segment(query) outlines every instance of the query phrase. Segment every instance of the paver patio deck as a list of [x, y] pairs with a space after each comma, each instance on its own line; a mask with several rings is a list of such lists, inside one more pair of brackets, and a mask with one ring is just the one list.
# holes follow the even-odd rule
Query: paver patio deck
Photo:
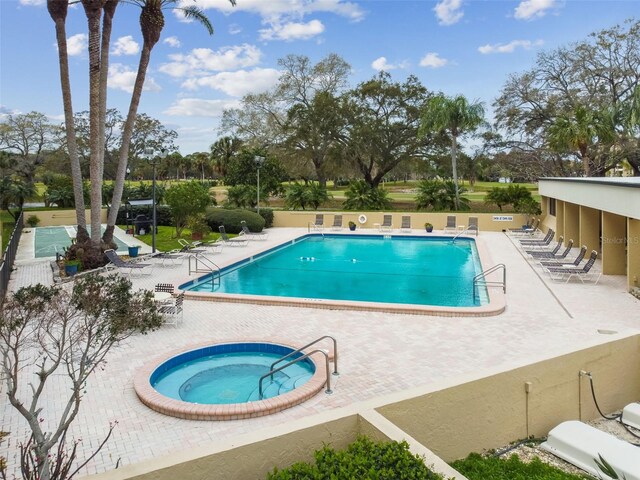
[[[623, 277], [603, 276], [598, 285], [566, 284], [552, 282], [534, 270], [506, 234], [483, 231], [478, 238], [486, 244], [494, 263], [505, 263], [508, 271], [507, 306], [505, 313], [492, 317], [442, 317], [241, 304], [185, 301], [184, 323], [178, 327], [168, 326], [144, 336], [135, 336], [110, 353], [107, 366], [89, 381], [80, 414], [73, 427], [73, 434], [82, 440], [79, 457], [87, 455], [107, 433], [110, 420], [119, 422], [105, 448], [90, 462], [84, 473], [96, 473], [155, 457], [284, 423], [288, 421], [409, 388], [492, 368], [508, 369], [640, 332], [639, 301], [626, 292], [626, 281]], [[219, 422], [182, 420], [157, 413], [144, 406], [135, 395], [132, 383], [135, 371], [151, 358], [169, 350], [208, 340], [214, 343], [246, 338], [283, 341], [300, 345], [326, 334], [335, 336], [339, 342], [340, 374], [333, 385], [334, 395], [319, 394], [303, 404], [270, 416], [244, 420]], [[2, 428], [12, 432], [0, 449], [14, 469], [17, 464], [18, 443], [27, 439], [26, 422], [10, 407], [2, 389]], [[228, 248], [212, 257], [221, 266], [304, 233], [305, 229], [272, 229], [267, 242], [251, 242], [247, 248]], [[189, 278], [186, 263], [179, 267], [157, 268], [154, 276], [133, 280], [135, 288], [152, 288], [157, 282], [171, 282], [177, 285]], [[46, 277], [48, 264], [20, 263], [12, 278], [13, 289]], [[55, 401], [64, 385], [54, 383], [48, 391], [42, 415], [46, 422], [53, 421], [62, 406]], [[598, 333], [599, 329], [616, 331], [611, 336]]]

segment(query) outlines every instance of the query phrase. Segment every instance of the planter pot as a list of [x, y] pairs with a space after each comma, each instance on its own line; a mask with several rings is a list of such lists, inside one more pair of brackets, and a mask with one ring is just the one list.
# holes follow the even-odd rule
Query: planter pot
[[137, 257], [139, 253], [139, 246], [129, 246], [128, 248], [128, 252], [130, 257]]
[[349, 230], [351, 231], [355, 231], [356, 229], [356, 225], [351, 225], [353, 226], [349, 226]]
[[192, 231], [191, 235], [191, 239], [194, 240], [202, 240], [204, 235], [202, 234], [204, 233], [193, 233]]
[[426, 228], [426, 232], [429, 233], [431, 233], [433, 231], [433, 227], [424, 227]]
[[79, 265], [75, 264], [70, 264], [72, 265], [65, 265], [65, 272], [67, 276], [72, 276], [78, 273], [78, 269]]

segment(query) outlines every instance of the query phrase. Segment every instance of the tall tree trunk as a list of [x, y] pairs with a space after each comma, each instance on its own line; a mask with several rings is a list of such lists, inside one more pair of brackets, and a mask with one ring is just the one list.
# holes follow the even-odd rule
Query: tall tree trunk
[[101, 76], [100, 53], [100, 21], [105, 0], [81, 0], [87, 17], [89, 39], [88, 43], [89, 49], [89, 104], [90, 118], [89, 122], [90, 128], [90, 169], [91, 191], [91, 241], [94, 247], [100, 247], [101, 231], [102, 181], [100, 174], [102, 170], [100, 163], [102, 156], [100, 150], [102, 143], [99, 137], [100, 131], [100, 80]]
[[121, 204], [128, 160], [129, 150], [139, 104], [150, 59], [151, 51], [159, 39], [164, 25], [164, 17], [160, 7], [160, 2], [146, 2], [142, 9], [140, 17], [141, 28], [144, 40], [139, 62], [138, 69], [128, 113], [123, 128], [119, 157], [111, 205], [107, 221], [107, 227], [102, 241], [108, 244], [112, 243], [117, 214]]
[[455, 207], [457, 211], [459, 208], [459, 191], [457, 169], [457, 135], [453, 134], [452, 135], [451, 157], [452, 163], [452, 170], [453, 178], [455, 189]]
[[59, 60], [60, 76], [65, 122], [66, 138], [73, 183], [77, 228], [77, 241], [84, 243], [88, 240], [86, 221], [83, 185], [82, 175], [76, 140], [69, 73], [68, 54], [66, 36], [66, 19], [68, 8], [68, 0], [48, 0], [47, 5], [49, 13], [55, 24]]

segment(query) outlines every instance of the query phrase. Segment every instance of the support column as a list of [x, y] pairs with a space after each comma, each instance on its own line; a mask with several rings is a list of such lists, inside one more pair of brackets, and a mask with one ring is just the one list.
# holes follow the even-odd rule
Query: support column
[[564, 230], [565, 208], [565, 201], [556, 200], [556, 234], [555, 238], [561, 235], [565, 236], [564, 235]]
[[568, 242], [569, 238], [573, 238], [575, 242], [579, 238], [580, 222], [579, 206], [573, 203], [565, 202], [564, 205], [564, 226], [562, 235], [564, 236], [564, 241], [565, 247]]
[[627, 239], [627, 265], [628, 287], [629, 289], [640, 286], [640, 220], [636, 219], [627, 218], [627, 230], [628, 234]]
[[602, 253], [600, 245], [600, 230], [601, 212], [595, 209], [583, 206], [580, 206], [580, 220], [579, 237], [574, 239], [574, 245], [577, 246], [586, 245], [590, 251], [593, 250], [597, 250], [600, 254]]
[[625, 275], [627, 272], [625, 244], [626, 240], [626, 217], [606, 212], [602, 212], [602, 269], [604, 274], [609, 275]]

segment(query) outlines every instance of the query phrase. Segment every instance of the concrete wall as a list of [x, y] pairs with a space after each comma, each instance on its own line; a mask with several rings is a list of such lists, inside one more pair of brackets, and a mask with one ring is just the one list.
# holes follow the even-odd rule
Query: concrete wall
[[602, 211], [602, 270], [604, 275], [625, 275], [627, 271], [626, 234], [627, 218], [617, 215]]
[[[364, 228], [375, 229], [375, 223], [382, 223], [384, 214], [392, 214], [393, 228], [400, 229], [402, 216], [407, 215], [411, 216], [411, 227], [416, 230], [424, 230], [424, 223], [428, 222], [433, 224], [435, 230], [442, 230], [446, 224], [448, 215], [456, 215], [457, 225], [468, 225], [469, 216], [477, 217], [480, 231], [500, 231], [507, 229], [519, 228], [528, 221], [526, 215], [513, 213], [503, 214], [497, 213], [487, 214], [434, 212], [417, 213], [413, 212], [328, 212], [303, 211], [274, 211], [274, 227], [307, 227], [314, 222], [317, 213], [322, 213], [324, 217], [324, 224], [327, 229], [332, 226], [335, 214], [342, 215], [343, 219], [343, 226], [346, 230], [349, 221], [355, 222], [358, 228]], [[359, 223], [359, 215], [366, 215], [366, 223]], [[510, 221], [497, 220], [501, 217], [513, 217]]]
[[[597, 346], [513, 370], [390, 404], [376, 410], [421, 443], [427, 446], [437, 455], [447, 461], [465, 457], [469, 452], [500, 447], [512, 441], [532, 435], [538, 437], [545, 436], [551, 428], [563, 421], [571, 419], [589, 420], [598, 417], [590, 392], [588, 378], [579, 376], [580, 369], [593, 372], [598, 402], [605, 412], [611, 412], [637, 400], [640, 395], [640, 371], [637, 367], [640, 361], [640, 335]], [[530, 393], [525, 392], [525, 382], [531, 382]]]
[[577, 239], [580, 237], [580, 221], [579, 206], [573, 203], [565, 202], [564, 205], [564, 222], [563, 233], [565, 246], [566, 246], [570, 238]]
[[640, 220], [631, 219], [627, 219], [627, 233], [628, 237], [627, 244], [627, 266], [628, 288], [630, 289], [640, 286]]
[[[311, 461], [313, 451], [327, 444], [342, 449], [362, 434], [378, 439], [408, 440], [413, 452], [427, 455], [426, 463], [460, 480], [465, 478], [449, 470], [438, 457], [448, 461], [464, 457], [470, 452], [499, 447], [528, 435], [542, 436], [562, 421], [573, 419], [589, 420], [598, 417], [590, 392], [588, 378], [578, 375], [581, 370], [592, 372], [599, 404], [605, 412], [612, 412], [638, 399], [640, 395], [640, 334], [506, 371], [476, 374], [462, 382], [455, 379], [446, 380], [443, 387], [425, 386], [289, 422], [274, 428], [183, 451], [90, 477], [94, 480], [159, 480], [262, 479], [276, 466], [284, 468], [298, 461]], [[531, 385], [527, 394], [527, 381]]]
[[600, 229], [601, 215], [600, 211], [589, 207], [580, 206], [579, 214], [580, 216], [580, 229], [579, 238], [575, 240], [574, 244], [577, 246], [586, 245], [589, 250], [593, 250], [600, 251]]
[[[27, 226], [26, 221], [30, 216], [36, 216], [41, 220], [37, 226], [41, 227], [52, 226], [69, 226], [77, 224], [75, 210], [63, 210], [53, 209], [55, 210], [31, 211], [26, 211], [24, 215], [24, 225]], [[101, 223], [106, 223], [107, 219], [107, 209], [101, 209]], [[87, 222], [90, 222], [91, 211], [88, 209], [85, 211]]]

